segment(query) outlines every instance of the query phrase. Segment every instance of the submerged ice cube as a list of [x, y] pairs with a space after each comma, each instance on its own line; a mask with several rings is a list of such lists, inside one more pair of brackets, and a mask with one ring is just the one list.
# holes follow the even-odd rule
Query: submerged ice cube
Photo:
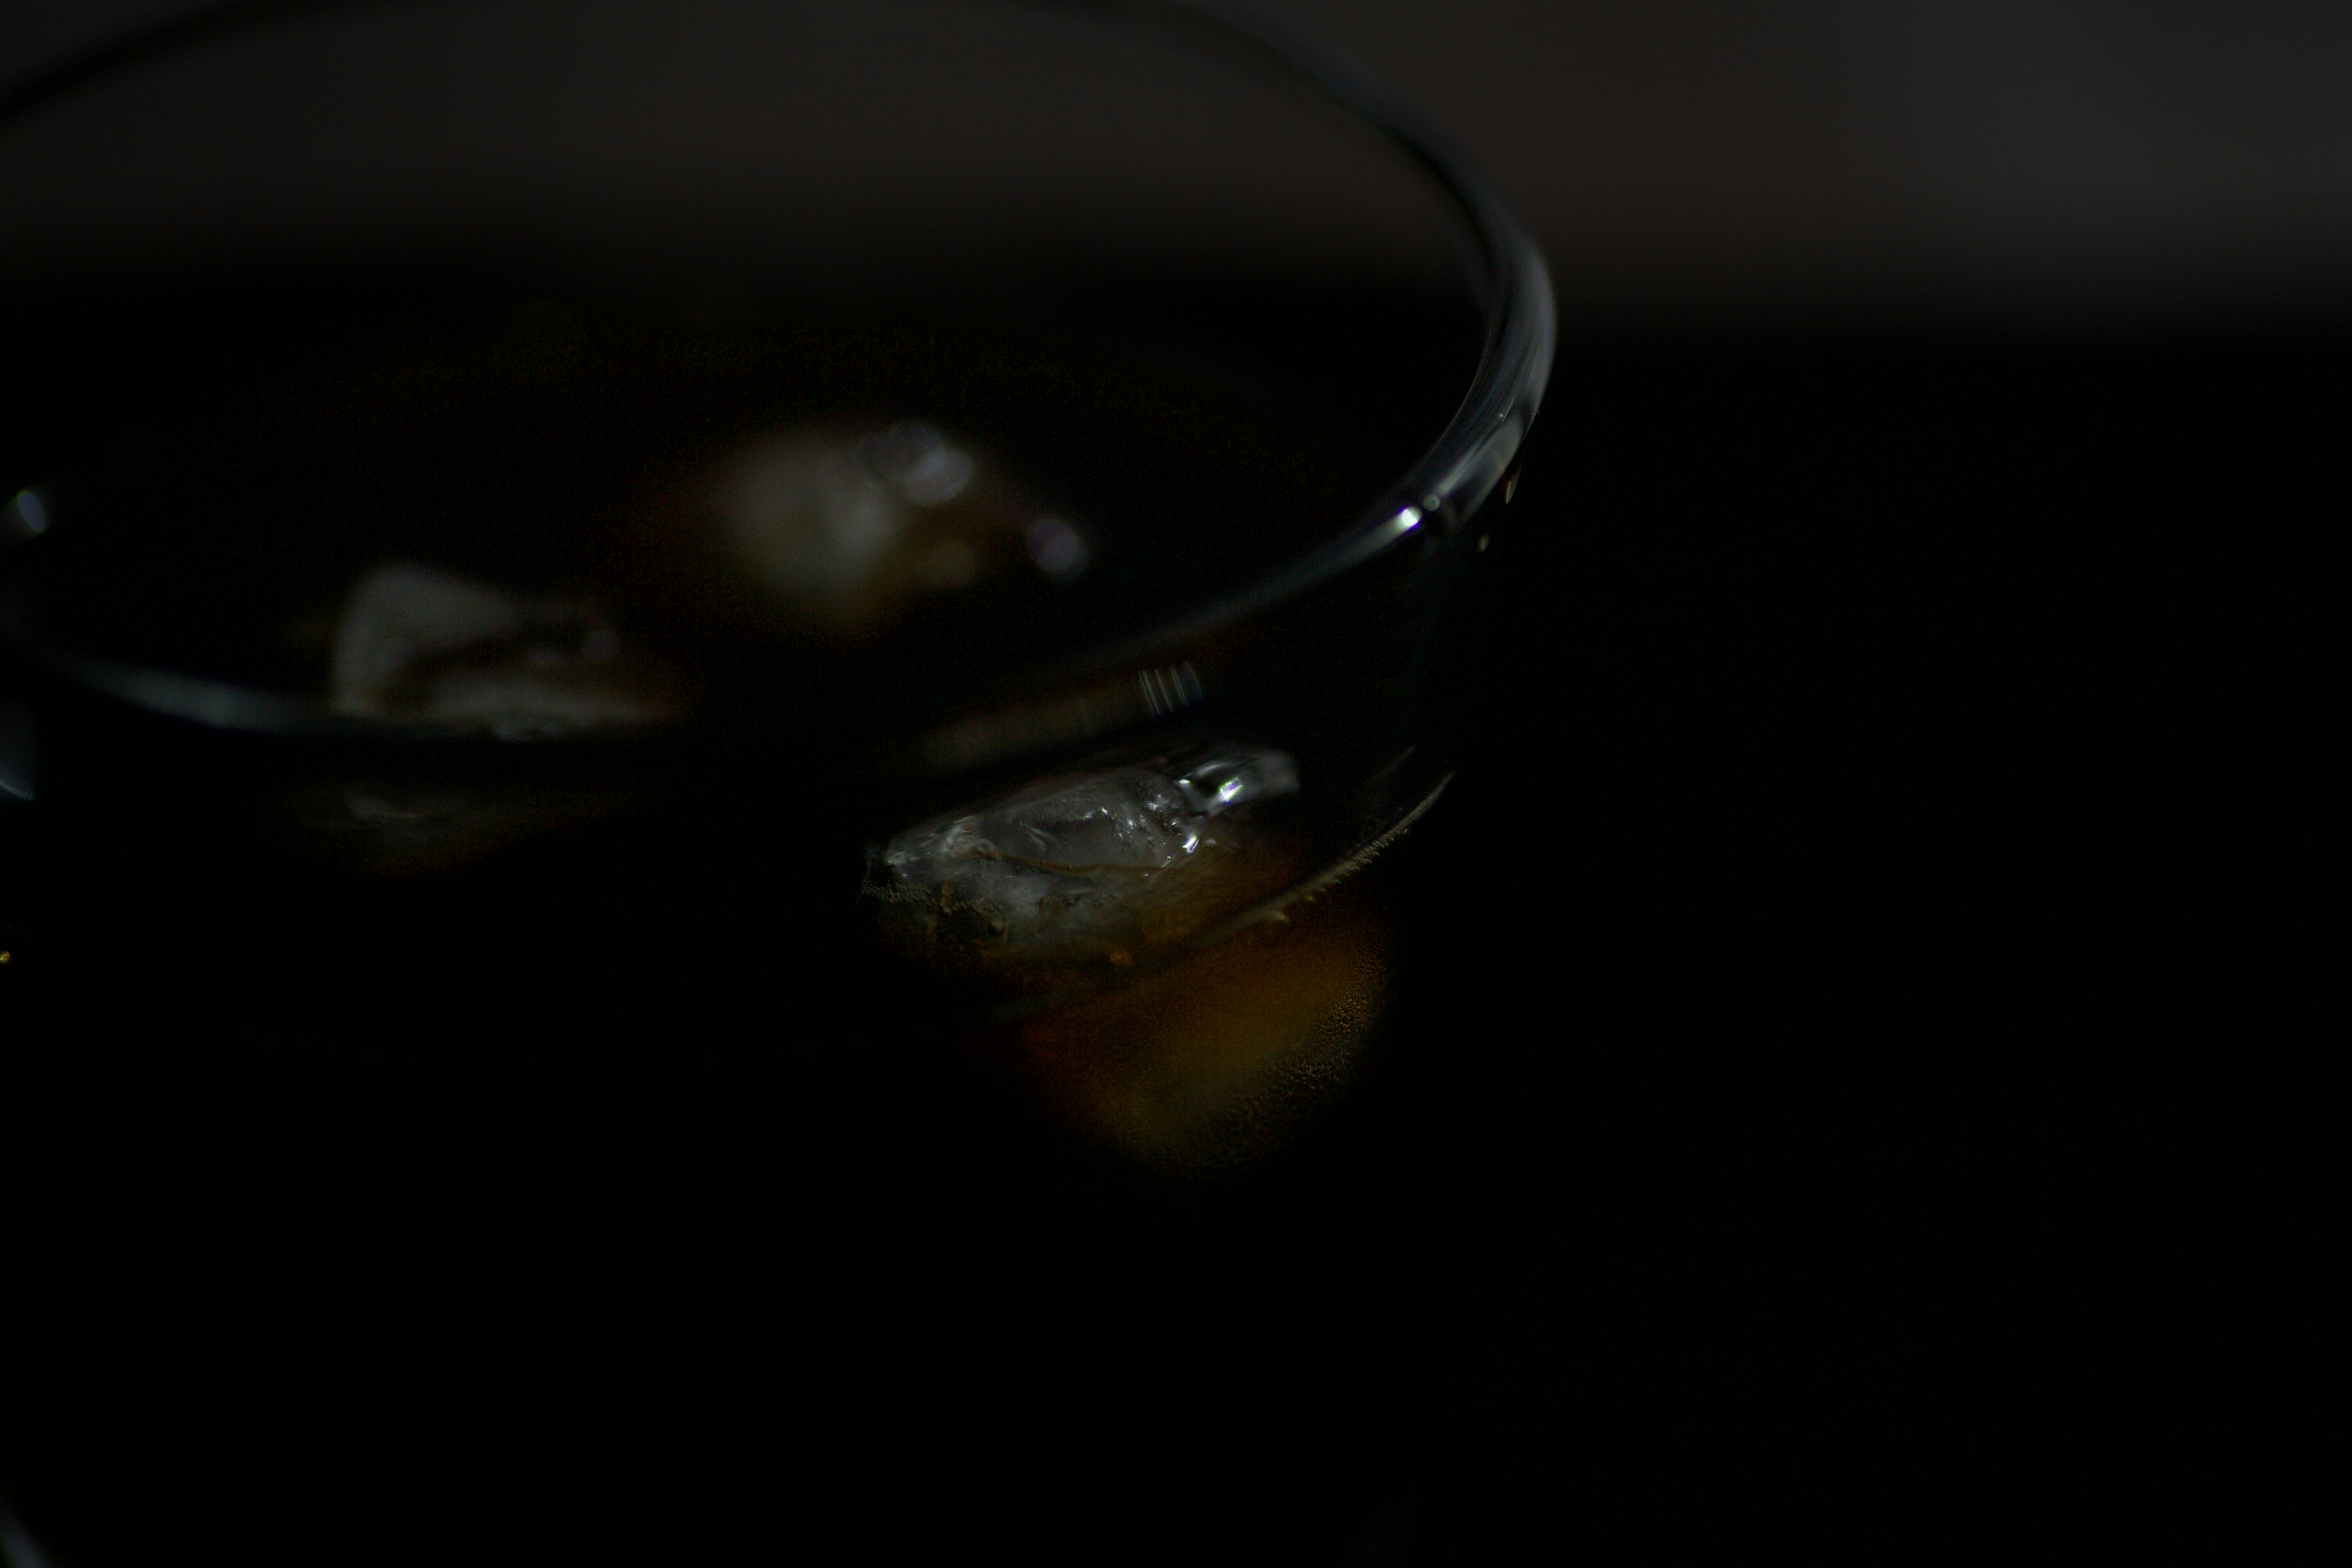
[[650, 722], [669, 716], [669, 708], [646, 670], [628, 656], [612, 625], [588, 607], [559, 600], [525, 598], [506, 589], [426, 564], [395, 562], [371, 569], [356, 582], [335, 630], [330, 698], [337, 712], [379, 718], [415, 718], [478, 725], [493, 733], [518, 737]]
[[866, 895], [882, 901], [886, 921], [944, 958], [1056, 957], [1087, 946], [1103, 949], [1113, 963], [1130, 962], [1136, 949], [1181, 939], [1210, 919], [1264, 895], [1274, 863], [1266, 835], [1249, 826], [1247, 808], [1296, 793], [1299, 780], [1293, 760], [1280, 752], [1220, 742], [1117, 766], [1042, 779], [998, 800], [911, 827], [870, 854]]
[[688, 485], [672, 503], [715, 528], [722, 552], [800, 633], [854, 642], [877, 632], [926, 598], [971, 587], [1027, 563], [1052, 581], [1069, 581], [1085, 570], [1091, 550], [1073, 525], [1041, 511], [1003, 468], [927, 422], [903, 421], [860, 436], [811, 427], [776, 431], [735, 447]]

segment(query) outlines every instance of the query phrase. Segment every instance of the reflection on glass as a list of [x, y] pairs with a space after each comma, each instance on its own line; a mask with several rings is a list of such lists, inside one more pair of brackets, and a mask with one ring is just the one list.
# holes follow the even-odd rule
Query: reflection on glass
[[27, 541], [47, 532], [50, 521], [47, 501], [37, 490], [29, 488], [18, 491], [5, 508], [0, 508], [0, 547]]
[[1024, 535], [1032, 559], [1048, 576], [1059, 581], [1070, 581], [1084, 572], [1092, 553], [1084, 538], [1068, 523], [1058, 518], [1047, 517], [1032, 523]]
[[0, 805], [9, 802], [28, 803], [35, 799], [36, 734], [34, 716], [29, 707], [18, 700], [0, 695]]

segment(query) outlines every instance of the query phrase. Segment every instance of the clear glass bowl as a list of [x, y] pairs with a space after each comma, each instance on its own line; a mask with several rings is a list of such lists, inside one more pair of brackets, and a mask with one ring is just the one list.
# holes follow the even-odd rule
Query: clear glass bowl
[[[1254, 887], [1269, 910], [1390, 835], [1443, 784], [1447, 617], [1543, 390], [1554, 328], [1541, 258], [1499, 200], [1434, 134], [1346, 68], [1266, 28], [1191, 5], [557, 6], [229, 5], [132, 37], [18, 89], [0, 105], [20, 375], [1, 479], [15, 541], [0, 566], [0, 624], [16, 653], [13, 788], [68, 826], [211, 847], [194, 881], [217, 880], [223, 836], [310, 839], [349, 867], [424, 870], [680, 799], [709, 821], [757, 810], [865, 842], [1085, 763], [1229, 742], [1278, 752], [1296, 777], [1283, 875]], [[865, 579], [712, 496], [765, 485], [828, 528], [885, 491], [908, 540]], [[982, 464], [961, 507], [912, 504], [874, 464], [894, 439], [899, 466]], [[1471, 265], [1459, 321], [1431, 307], [1448, 248]], [[825, 463], [861, 465], [849, 500], [822, 496]]]
[[[383, 1552], [663, 1550], [750, 1507], [749, 1452], [724, 1434], [597, 1449], [617, 1415], [666, 1420], [666, 1386], [624, 1354], [577, 1379], [512, 1334], [561, 1317], [595, 1339], [600, 1259], [653, 1258], [689, 1304], [733, 1265], [680, 1233], [772, 1236], [869, 1193], [960, 1188], [1009, 1141], [963, 1046], [1015, 1053], [1049, 1100], [1131, 1153], [1183, 1158], [1282, 1119], [1270, 1081], [1309, 1095], [1376, 1012], [1385, 927], [1348, 878], [1442, 791], [1475, 574], [1549, 369], [1554, 322], [1541, 258], [1496, 196], [1436, 135], [1348, 68], [1265, 26], [1188, 5], [233, 5], [123, 39], [0, 98], [0, 318], [12, 362], [0, 408], [0, 991], [56, 1167], [133, 1173], [26, 1222], [27, 1268], [105, 1233], [118, 1259], [59, 1286], [37, 1461], [8, 1481], [85, 1563], [142, 1560], [123, 1491], [257, 1558]], [[214, 1238], [132, 1352], [89, 1337], [181, 1220]], [[411, 1281], [345, 1316], [254, 1309], [392, 1260]], [[397, 1377], [345, 1340], [439, 1333]], [[526, 1187], [543, 1206], [520, 1249], [493, 1232]], [[740, 1369], [714, 1350], [686, 1382], [730, 1388]], [[856, 1249], [803, 1235], [796, 1257]]]

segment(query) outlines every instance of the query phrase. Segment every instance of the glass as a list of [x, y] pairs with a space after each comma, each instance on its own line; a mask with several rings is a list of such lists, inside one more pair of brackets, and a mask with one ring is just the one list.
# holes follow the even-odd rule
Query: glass
[[[1443, 792], [1466, 589], [1549, 374], [1554, 327], [1541, 258], [1497, 198], [1434, 134], [1348, 69], [1264, 26], [1188, 5], [498, 5], [224, 6], [103, 48], [0, 100], [0, 181], [12, 217], [0, 291], [14, 367], [0, 425], [0, 947], [42, 1100], [102, 1125], [128, 1083], [175, 1103], [172, 1156], [215, 1173], [224, 1147], [267, 1152], [283, 1178], [389, 1212], [401, 1182], [510, 1182], [481, 1121], [539, 1097], [595, 1129], [520, 1140], [581, 1182], [578, 1212], [708, 1205], [689, 1151], [793, 1145], [800, 1184], [904, 1180], [908, 1147], [956, 1145], [982, 1105], [1042, 1102], [1123, 1162], [1193, 1172], [1257, 1158], [1327, 1090], [1377, 1021], [1389, 931], [1361, 868]], [[286, 1552], [371, 1505], [355, 1460], [280, 1515]], [[337, 1095], [393, 1106], [345, 1144], [317, 1131]], [[191, 1180], [226, 1209], [258, 1190], [216, 1173]], [[430, 1174], [436, 1139], [471, 1175]]]

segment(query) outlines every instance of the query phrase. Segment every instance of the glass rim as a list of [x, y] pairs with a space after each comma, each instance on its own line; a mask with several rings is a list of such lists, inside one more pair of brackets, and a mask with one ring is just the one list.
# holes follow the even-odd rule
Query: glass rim
[[[1265, 68], [1373, 132], [1430, 179], [1448, 202], [1475, 250], [1471, 292], [1483, 315], [1484, 342], [1468, 386], [1450, 420], [1424, 453], [1347, 524], [1257, 577], [1114, 642], [1081, 648], [1033, 670], [1046, 686], [1150, 661], [1211, 631], [1244, 622], [1383, 556], [1428, 527], [1456, 532], [1513, 471], [1549, 380], [1558, 317], [1543, 253], [1497, 190], [1445, 134], [1349, 59], [1267, 18], [1210, 0], [987, 0], [997, 6], [1088, 16], [1131, 26], [1162, 29], [1199, 48]], [[0, 133], [44, 105], [132, 66], [277, 23], [334, 11], [397, 6], [407, 0], [216, 0], [117, 35], [0, 89]], [[135, 705], [224, 730], [355, 739], [410, 729], [326, 712], [289, 696], [226, 681], [59, 651], [44, 662]]]

